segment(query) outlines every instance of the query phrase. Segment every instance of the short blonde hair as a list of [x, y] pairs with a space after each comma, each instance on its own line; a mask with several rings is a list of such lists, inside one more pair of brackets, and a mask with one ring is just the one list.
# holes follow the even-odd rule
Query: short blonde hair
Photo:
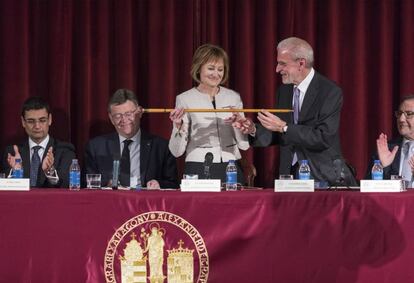
[[221, 59], [223, 60], [224, 68], [224, 74], [221, 83], [223, 83], [227, 81], [229, 74], [229, 61], [227, 53], [220, 47], [215, 45], [209, 44], [204, 44], [198, 48], [195, 52], [193, 56], [191, 71], [190, 73], [192, 77], [196, 82], [201, 83], [200, 78], [200, 71], [202, 66], [207, 63], [212, 61], [215, 62]]

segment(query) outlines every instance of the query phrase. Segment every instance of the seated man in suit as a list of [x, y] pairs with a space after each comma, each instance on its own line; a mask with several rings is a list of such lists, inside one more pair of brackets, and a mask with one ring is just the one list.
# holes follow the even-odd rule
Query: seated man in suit
[[68, 143], [59, 141], [49, 136], [49, 128], [52, 123], [52, 115], [50, 111], [48, 103], [39, 97], [30, 97], [24, 103], [22, 108], [21, 119], [22, 125], [29, 138], [18, 145], [10, 145], [5, 149], [2, 164], [2, 172], [10, 176], [14, 167], [16, 158], [22, 159], [23, 168], [23, 178], [30, 178], [30, 187], [68, 187], [69, 179], [69, 169], [72, 159], [76, 158], [74, 145]]
[[132, 91], [125, 89], [119, 89], [113, 95], [108, 104], [108, 115], [111, 122], [117, 131], [107, 135], [96, 137], [89, 141], [86, 147], [85, 164], [86, 174], [95, 173], [102, 175], [102, 184], [112, 186], [112, 172], [114, 159], [120, 159], [120, 172], [119, 179], [121, 186], [127, 187], [130, 186], [130, 177], [136, 177], [139, 183], [143, 186], [151, 189], [164, 188], [178, 188], [176, 160], [169, 151], [168, 145], [168, 141], [140, 130], [140, 122], [142, 115], [142, 110], [135, 95]]
[[[374, 160], [380, 160], [384, 169], [383, 174], [384, 179], [390, 179], [391, 175], [400, 175], [405, 181], [412, 182], [412, 175], [414, 157], [413, 153], [414, 147], [414, 95], [408, 95], [402, 99], [398, 109], [395, 113], [398, 131], [400, 136], [390, 141], [387, 140], [387, 135], [381, 133], [376, 141], [377, 145], [377, 154], [373, 156], [371, 161], [368, 165], [366, 179], [371, 179], [371, 170]], [[412, 187], [411, 183], [408, 187]]]

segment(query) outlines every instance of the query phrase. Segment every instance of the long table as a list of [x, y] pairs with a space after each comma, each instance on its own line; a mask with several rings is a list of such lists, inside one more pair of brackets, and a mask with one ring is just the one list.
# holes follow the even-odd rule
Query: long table
[[83, 190], [76, 192], [65, 190], [34, 189], [29, 192], [0, 192], [0, 282], [62, 283], [101, 282], [256, 282], [320, 283], [327, 282], [347, 283], [414, 282], [414, 192], [388, 193], [330, 192], [300, 193], [275, 193], [271, 190], [211, 193], [186, 193], [174, 191], [97, 191]]

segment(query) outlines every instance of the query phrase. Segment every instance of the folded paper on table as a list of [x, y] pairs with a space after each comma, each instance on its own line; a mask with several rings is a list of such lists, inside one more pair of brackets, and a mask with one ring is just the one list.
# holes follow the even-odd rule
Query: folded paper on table
[[314, 180], [284, 180], [276, 179], [274, 183], [274, 188], [275, 192], [314, 192]]
[[221, 190], [221, 180], [219, 179], [183, 179], [181, 182], [181, 191], [186, 192], [220, 192]]
[[0, 179], [0, 190], [15, 191], [29, 191], [30, 189], [30, 179], [28, 178], [3, 178], [5, 179]]
[[361, 180], [360, 183], [360, 191], [363, 192], [400, 192], [404, 190], [404, 185], [403, 180]]

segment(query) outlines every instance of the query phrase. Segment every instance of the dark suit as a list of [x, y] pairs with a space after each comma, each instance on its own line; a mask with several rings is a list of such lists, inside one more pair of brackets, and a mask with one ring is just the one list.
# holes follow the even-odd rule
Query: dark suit
[[[280, 144], [280, 174], [291, 174], [291, 165], [294, 152], [297, 153], [298, 160], [308, 159], [311, 170], [311, 174], [316, 181], [327, 181], [332, 185], [336, 183], [337, 177], [337, 173], [334, 167], [334, 160], [343, 160], [341, 152], [339, 134], [340, 114], [343, 102], [342, 91], [336, 84], [320, 74], [316, 72], [306, 92], [300, 112], [298, 124], [294, 124], [293, 119], [293, 113], [285, 113], [277, 114], [281, 119], [287, 122], [288, 128], [286, 133], [273, 132], [266, 129], [260, 125], [257, 125], [257, 131], [255, 137], [251, 139], [251, 143], [255, 146], [266, 146], [272, 144]], [[277, 108], [288, 109], [292, 109], [293, 89], [293, 84], [279, 86], [277, 97]], [[347, 185], [355, 185], [356, 181], [350, 174], [349, 168], [346, 165], [344, 169], [346, 175], [346, 179], [350, 179]]]
[[[76, 158], [75, 149], [73, 145], [69, 143], [60, 141], [50, 137], [46, 148], [44, 152], [42, 161], [46, 156], [47, 152], [51, 146], [53, 147], [54, 161], [54, 165], [57, 171], [58, 177], [59, 175], [59, 180], [57, 184], [51, 184], [48, 180], [40, 165], [37, 179], [37, 183], [35, 187], [55, 187], [68, 188], [69, 184], [69, 168], [71, 164], [72, 160]], [[22, 159], [24, 174], [24, 178], [30, 178], [30, 152], [29, 143], [27, 139], [26, 141], [18, 145], [19, 151]], [[9, 166], [7, 160], [7, 153], [14, 155], [14, 150], [12, 145], [6, 147], [3, 157], [2, 162], [2, 170], [6, 175], [9, 174], [11, 168]]]
[[[141, 184], [145, 187], [147, 182], [153, 179], [157, 180], [162, 188], [178, 188], [176, 160], [169, 151], [168, 146], [168, 141], [156, 136], [141, 131], [140, 152], [140, 164]], [[85, 174], [91, 174], [96, 173], [102, 175], [102, 184], [107, 185], [112, 178], [112, 169], [114, 157], [120, 157], [120, 145], [119, 136], [116, 132], [111, 134], [97, 137], [89, 141], [86, 147], [85, 160]]]
[[[398, 150], [392, 163], [388, 166], [383, 168], [383, 178], [386, 179], [390, 179], [392, 174], [393, 175], [399, 175], [400, 167], [401, 154], [401, 150], [403, 142], [403, 138], [402, 137], [398, 137], [388, 142], [388, 147], [390, 151], [396, 146], [399, 146]], [[374, 160], [379, 160], [378, 154], [376, 152], [372, 157], [368, 165], [365, 179], [372, 179], [371, 172], [372, 167], [374, 163]]]

